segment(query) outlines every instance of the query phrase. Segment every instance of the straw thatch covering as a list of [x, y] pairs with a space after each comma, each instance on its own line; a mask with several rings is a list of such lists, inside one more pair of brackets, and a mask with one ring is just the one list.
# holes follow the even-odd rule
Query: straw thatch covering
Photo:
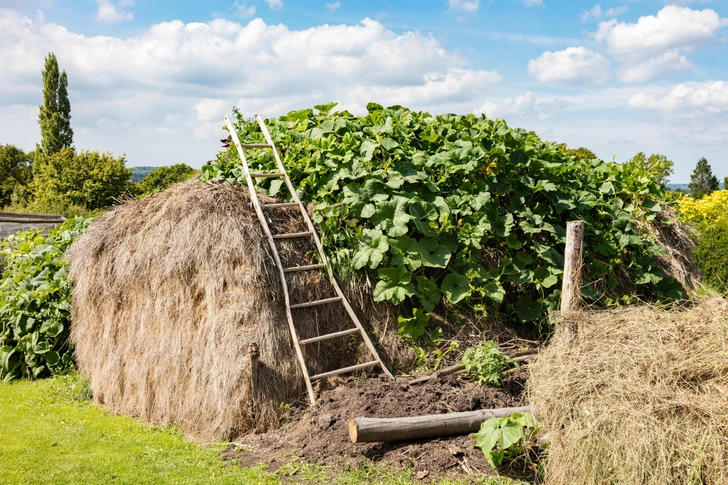
[[718, 485], [728, 483], [728, 302], [717, 297], [688, 309], [668, 311], [642, 306], [606, 312], [588, 312], [574, 317], [579, 324], [579, 335], [571, 342], [564, 333], [558, 332], [533, 365], [529, 385], [531, 403], [550, 441], [545, 469], [545, 482], [550, 485], [631, 484], [695, 484]]
[[[133, 415], [157, 425], [177, 424], [191, 438], [208, 441], [231, 437], [254, 428], [264, 430], [278, 425], [279, 406], [302, 398], [303, 379], [295, 357], [285, 315], [281, 286], [261, 227], [252, 208], [246, 188], [196, 183], [180, 184], [142, 200], [128, 202], [101, 216], [68, 252], [73, 283], [72, 334], [78, 367], [90, 380], [95, 401], [111, 412]], [[360, 338], [352, 336], [325, 344], [307, 345], [307, 360], [312, 374], [353, 364], [363, 351]], [[325, 305], [294, 311], [300, 339], [351, 327], [341, 305]], [[374, 328], [369, 335], [382, 342], [385, 357], [400, 363], [406, 357], [396, 338], [396, 323], [385, 306], [361, 305], [366, 296], [360, 292], [352, 296]], [[319, 272], [294, 272], [288, 279], [293, 304], [334, 295], [331, 286]], [[285, 239], [279, 246], [285, 266], [310, 264], [314, 248], [310, 239]], [[303, 222], [296, 208], [270, 210], [272, 233], [301, 232]], [[260, 366], [256, 392], [257, 417], [251, 414], [250, 369], [247, 347], [253, 340], [260, 345]]]

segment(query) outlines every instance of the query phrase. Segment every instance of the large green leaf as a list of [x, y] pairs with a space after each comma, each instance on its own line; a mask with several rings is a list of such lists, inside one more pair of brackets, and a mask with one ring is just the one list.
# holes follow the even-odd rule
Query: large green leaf
[[451, 254], [447, 247], [438, 243], [437, 239], [430, 237], [428, 238], [423, 238], [418, 244], [422, 262], [424, 266], [439, 268], [445, 268], [448, 264], [450, 260]]
[[443, 280], [441, 287], [442, 292], [450, 302], [454, 304], [459, 302], [471, 295], [471, 289], [468, 280], [464, 275], [456, 273], [449, 273]]

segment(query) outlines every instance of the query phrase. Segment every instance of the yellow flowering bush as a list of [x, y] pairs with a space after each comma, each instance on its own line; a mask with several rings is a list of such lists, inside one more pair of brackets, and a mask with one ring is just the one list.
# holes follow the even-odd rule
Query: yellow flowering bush
[[678, 206], [681, 218], [684, 222], [688, 222], [697, 225], [701, 225], [705, 223], [712, 224], [728, 222], [728, 190], [717, 190], [711, 194], [697, 200], [689, 196], [682, 197], [678, 202]]

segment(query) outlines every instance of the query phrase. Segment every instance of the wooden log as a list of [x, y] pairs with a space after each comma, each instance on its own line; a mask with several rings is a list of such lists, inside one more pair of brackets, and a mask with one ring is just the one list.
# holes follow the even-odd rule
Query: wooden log
[[440, 370], [432, 374], [414, 379], [409, 382], [410, 385], [418, 384], [432, 380], [438, 378], [442, 376], [453, 374], [464, 370], [465, 366], [461, 364], [457, 364]]
[[564, 259], [565, 259], [561, 301], [561, 312], [565, 325], [564, 330], [569, 339], [573, 339], [579, 331], [575, 322], [569, 318], [569, 313], [579, 310], [581, 298], [581, 278], [582, 274], [584, 225], [584, 221], [569, 221], [567, 225], [566, 243]]
[[480, 425], [488, 419], [506, 417], [516, 413], [530, 412], [530, 406], [494, 409], [455, 413], [398, 418], [373, 418], [359, 417], [348, 421], [349, 438], [353, 443], [370, 442], [383, 442], [424, 439], [466, 434], [476, 432], [480, 429]]

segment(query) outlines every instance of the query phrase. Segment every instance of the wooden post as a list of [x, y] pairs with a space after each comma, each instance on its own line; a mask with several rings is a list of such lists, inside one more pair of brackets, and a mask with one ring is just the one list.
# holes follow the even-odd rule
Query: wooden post
[[257, 342], [251, 342], [248, 346], [248, 352], [250, 360], [250, 379], [251, 401], [251, 416], [255, 422], [257, 418], [256, 397], [256, 392], [258, 371], [259, 348]]
[[564, 271], [561, 300], [561, 306], [562, 320], [565, 324], [565, 331], [569, 339], [573, 339], [576, 335], [578, 331], [576, 324], [570, 319], [568, 314], [578, 310], [580, 306], [581, 294], [581, 281], [583, 258], [584, 221], [569, 221], [567, 225]]
[[489, 419], [506, 417], [516, 413], [531, 412], [530, 406], [483, 410], [435, 415], [399, 418], [373, 418], [359, 417], [348, 421], [349, 438], [353, 443], [368, 442], [383, 442], [432, 438], [466, 434], [476, 432], [480, 429], [481, 424]]

